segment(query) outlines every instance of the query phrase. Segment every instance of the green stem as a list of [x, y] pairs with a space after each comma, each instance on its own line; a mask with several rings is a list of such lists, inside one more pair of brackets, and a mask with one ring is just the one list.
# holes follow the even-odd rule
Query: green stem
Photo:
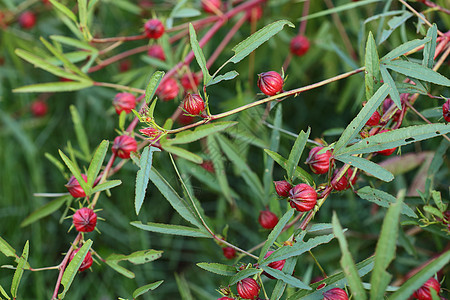
[[307, 251], [309, 252], [311, 256], [314, 260], [316, 264], [320, 270], [324, 277], [325, 278], [327, 278], [328, 277], [324, 270], [316, 258], [311, 251]]

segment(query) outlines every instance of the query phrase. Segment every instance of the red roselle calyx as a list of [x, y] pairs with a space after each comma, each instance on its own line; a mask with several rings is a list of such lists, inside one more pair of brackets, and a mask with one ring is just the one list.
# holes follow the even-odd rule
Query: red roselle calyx
[[450, 114], [449, 109], [450, 103], [450, 99], [448, 100], [444, 103], [442, 107], [443, 113], [443, 118], [444, 118], [446, 122], [450, 122]]
[[152, 141], [156, 140], [157, 139], [161, 136], [162, 132], [159, 130], [153, 127], [149, 127], [141, 129], [138, 131], [145, 135]]
[[172, 78], [167, 78], [160, 84], [156, 91], [156, 93], [161, 100], [164, 101], [169, 101], [173, 99], [178, 95], [179, 89], [178, 85], [176, 80]]
[[257, 84], [260, 89], [265, 95], [272, 96], [276, 94], [281, 91], [284, 83], [284, 81], [280, 74], [274, 71], [269, 71], [259, 74], [258, 75], [258, 79]]
[[137, 148], [137, 143], [135, 139], [127, 135], [120, 135], [122, 136], [117, 136], [114, 140], [114, 142], [112, 148], [113, 153], [115, 153], [119, 158], [126, 159], [130, 158], [130, 153], [132, 152], [136, 152]]
[[365, 125], [368, 126], [374, 126], [378, 125], [381, 118], [381, 116], [379, 112], [377, 111], [375, 111], [370, 118], [366, 123]]
[[194, 115], [200, 115], [200, 113], [204, 111], [205, 107], [205, 104], [203, 100], [200, 95], [196, 94], [192, 94], [188, 93], [185, 98], [183, 103], [183, 107], [185, 111], [189, 114]]
[[434, 289], [439, 295], [440, 287], [440, 283], [433, 277], [432, 277], [426, 281], [419, 289], [414, 292], [413, 297], [414, 297], [419, 300], [432, 300], [431, 289]]
[[246, 278], [238, 282], [237, 286], [237, 290], [240, 297], [244, 299], [255, 299], [258, 295], [260, 291], [260, 287], [256, 281], [254, 279], [250, 278]]
[[219, 11], [220, 11], [221, 3], [222, 5], [221, 0], [201, 0], [202, 8], [206, 13], [210, 13], [213, 14]]
[[[91, 267], [91, 266], [93, 262], [92, 256], [90, 252], [87, 252], [87, 253], [82, 262], [79, 268], [80, 273], [81, 272]], [[78, 248], [71, 253], [69, 260], [70, 262], [73, 259], [80, 249], [81, 248]]]
[[135, 108], [136, 104], [136, 99], [134, 95], [129, 93], [117, 93], [113, 101], [113, 106], [115, 107], [116, 113], [120, 115], [121, 112], [124, 111], [128, 114], [129, 113]]
[[236, 300], [234, 298], [226, 297], [222, 297], [220, 298], [216, 299], [218, 300]]
[[156, 19], [151, 19], [147, 21], [144, 26], [144, 31], [147, 37], [150, 38], [156, 39], [160, 38], [163, 34], [165, 29], [164, 26], [160, 20]]
[[163, 48], [159, 45], [153, 45], [149, 47], [148, 51], [148, 55], [157, 59], [164, 61], [166, 60], [165, 54]]
[[234, 248], [230, 247], [224, 247], [222, 248], [223, 254], [227, 259], [233, 259], [236, 255], [236, 250]]
[[288, 182], [286, 180], [283, 180], [279, 181], [274, 181], [276, 191], [279, 196], [284, 198], [288, 197], [289, 193], [289, 192], [292, 188], [292, 185]]
[[257, 6], [256, 6], [246, 10], [246, 17], [247, 21], [257, 21], [262, 17], [263, 11], [261, 6], [259, 5]]
[[[357, 179], [357, 175], [353, 176], [354, 170], [350, 168], [349, 168], [345, 174], [336, 182], [335, 183], [333, 179], [331, 184], [334, 190], [341, 191], [346, 189], [350, 187], [350, 181], [348, 180], [351, 180], [351, 185], [354, 185]], [[337, 169], [334, 174], [334, 178], [337, 175], [338, 171]]]
[[296, 209], [297, 211], [304, 212], [311, 210], [316, 205], [317, 201], [317, 194], [315, 190], [310, 186], [306, 184], [298, 184], [293, 188], [289, 191], [289, 195], [290, 203], [291, 207]]
[[[65, 186], [68, 190], [71, 195], [75, 198], [85, 197], [86, 196], [85, 192], [82, 188], [75, 176], [72, 176], [69, 180], [67, 184]], [[83, 180], [87, 182], [87, 177], [85, 174], [81, 174]]]
[[37, 100], [32, 103], [30, 108], [32, 113], [35, 117], [42, 117], [46, 115], [48, 108], [46, 102], [42, 100]]
[[[286, 260], [284, 259], [285, 260], [275, 261], [268, 264], [268, 267], [278, 270], [282, 271], [283, 268], [285, 264]], [[274, 251], [268, 251], [264, 257], [265, 259], [271, 255]], [[266, 273], [262, 273], [265, 275], [269, 278], [272, 279], [274, 279], [274, 277]]]
[[[388, 156], [395, 152], [396, 148], [395, 146], [394, 148], [382, 150], [377, 152], [377, 153], [381, 155]], [[382, 129], [384, 130], [380, 130], [378, 133], [388, 132], [391, 130], [387, 129]]]
[[259, 223], [263, 228], [268, 229], [272, 229], [277, 225], [278, 221], [278, 217], [272, 212], [268, 210], [264, 210], [266, 211], [261, 211], [258, 218]]
[[193, 73], [187, 74], [187, 73], [183, 75], [180, 81], [181, 81], [181, 84], [185, 90], [194, 90], [199, 85], [200, 79], [195, 73]]
[[348, 300], [348, 296], [346, 292], [343, 289], [339, 288], [333, 288], [323, 293], [324, 298], [322, 299], [325, 300]]
[[82, 232], [91, 232], [94, 230], [97, 223], [97, 215], [92, 209], [85, 207], [82, 208], [77, 210], [73, 216], [73, 224], [77, 231]]
[[18, 21], [20, 26], [24, 29], [30, 29], [34, 27], [36, 22], [36, 17], [34, 13], [30, 11], [24, 11], [19, 17]]
[[322, 153], [318, 153], [325, 147], [323, 147], [318, 146], [311, 149], [308, 157], [305, 163], [309, 165], [312, 171], [316, 174], [322, 174], [327, 173], [330, 167], [330, 163], [332, 155], [332, 153], [328, 150]]
[[309, 49], [310, 45], [309, 41], [306, 37], [302, 35], [298, 35], [298, 36], [293, 37], [290, 43], [290, 51], [293, 55], [300, 56], [301, 56], [307, 53]]

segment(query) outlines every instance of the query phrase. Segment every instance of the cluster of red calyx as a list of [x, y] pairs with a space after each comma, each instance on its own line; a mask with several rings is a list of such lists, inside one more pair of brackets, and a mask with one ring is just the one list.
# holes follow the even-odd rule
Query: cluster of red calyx
[[298, 56], [302, 56], [308, 52], [310, 45], [309, 41], [306, 36], [300, 35], [293, 37], [290, 43], [290, 52], [294, 55]]
[[284, 180], [280, 181], [274, 181], [276, 191], [279, 196], [285, 198], [289, 198], [290, 203], [291, 207], [301, 212], [309, 211], [316, 205], [317, 201], [317, 194], [314, 188], [313, 188], [307, 184], [302, 183], [297, 185], [293, 187], [289, 182]]
[[261, 211], [258, 218], [258, 221], [261, 226], [266, 229], [272, 229], [277, 225], [278, 221], [278, 217], [272, 212], [268, 210], [263, 210], [265, 211]]
[[153, 45], [149, 47], [148, 52], [148, 56], [153, 57], [160, 60], [165, 61], [166, 59], [165, 54], [163, 48], [159, 45]]
[[220, 12], [220, 9], [222, 4], [221, 0], [201, 0], [202, 8], [206, 13], [215, 14], [218, 12]]
[[188, 114], [196, 116], [201, 114], [205, 109], [205, 103], [201, 96], [197, 94], [192, 94], [188, 93], [185, 98], [183, 102], [183, 107], [184, 109]]
[[[75, 176], [72, 176], [69, 180], [67, 184], [65, 186], [68, 190], [71, 195], [75, 198], [85, 197], [86, 196], [85, 192], [82, 188]], [[85, 174], [81, 174], [83, 180], [87, 182], [87, 177]]]
[[114, 142], [112, 148], [112, 152], [120, 158], [125, 159], [131, 158], [130, 157], [131, 152], [136, 152], [137, 150], [137, 143], [135, 139], [127, 135], [120, 135], [122, 136], [117, 136], [114, 140]]
[[232, 258], [236, 257], [236, 250], [234, 248], [230, 247], [223, 247], [222, 249], [224, 257], [228, 259], [234, 259]]
[[322, 299], [325, 300], [348, 300], [348, 296], [346, 292], [343, 289], [339, 288], [333, 288], [323, 293], [324, 298]]
[[157, 139], [161, 136], [162, 132], [156, 128], [152, 127], [149, 127], [138, 130], [143, 134], [145, 135], [152, 141], [153, 141]]
[[239, 295], [242, 299], [254, 299], [258, 296], [260, 291], [260, 287], [256, 281], [257, 280], [255, 280], [251, 278], [246, 278], [238, 282], [237, 287], [237, 291]]
[[[275, 261], [268, 264], [268, 267], [278, 270], [282, 271], [283, 268], [285, 264], [286, 260], [284, 259], [285, 260]], [[274, 251], [268, 251], [264, 257], [265, 259], [269, 257]], [[270, 275], [265, 272], [263, 274], [267, 276], [267, 277], [271, 279], [275, 279], [274, 277]]]
[[173, 99], [178, 95], [179, 91], [179, 87], [177, 82], [174, 78], [168, 77], [170, 78], [165, 79], [158, 87], [156, 91], [157, 96], [163, 101], [169, 101]]
[[[82, 262], [79, 268], [80, 273], [81, 272], [85, 270], [90, 268], [93, 262], [93, 260], [90, 252], [87, 252], [87, 253]], [[73, 259], [80, 249], [78, 248], [72, 252], [69, 258], [70, 261], [74, 260]]]
[[144, 30], [145, 34], [148, 38], [157, 39], [161, 37], [164, 33], [165, 29], [164, 26], [160, 20], [156, 19], [149, 19], [144, 25]]
[[220, 298], [216, 299], [218, 300], [236, 300], [234, 298], [226, 297], [222, 297]]
[[276, 95], [277, 93], [281, 91], [284, 83], [282, 76], [278, 73], [274, 71], [270, 71], [259, 74], [258, 75], [258, 79], [257, 84], [260, 89], [265, 95], [272, 96]]
[[432, 300], [433, 298], [431, 293], [431, 289], [434, 289], [436, 292], [436, 294], [439, 294], [440, 290], [441, 287], [439, 282], [433, 277], [432, 277], [426, 281], [420, 288], [413, 293], [413, 297], [414, 297], [419, 300]]
[[73, 224], [77, 231], [80, 232], [91, 232], [95, 229], [97, 222], [97, 216], [95, 212], [91, 209], [86, 207], [82, 207], [84, 208], [79, 209], [74, 213], [73, 218]]
[[134, 95], [130, 93], [117, 93], [113, 101], [113, 105], [115, 109], [117, 114], [120, 114], [123, 110], [127, 114], [131, 112], [136, 106], [136, 99]]
[[[349, 168], [346, 173], [340, 179], [336, 181], [332, 180], [331, 184], [334, 190], [340, 191], [348, 189], [350, 186], [350, 184], [353, 185], [356, 183], [357, 178], [356, 173], [353, 177], [354, 170]], [[336, 177], [338, 170], [336, 170], [333, 177]]]
[[324, 151], [320, 151], [325, 148], [323, 147], [318, 146], [313, 148], [312, 148], [307, 159], [305, 163], [309, 165], [312, 171], [316, 174], [322, 174], [327, 173], [329, 169], [332, 164], [331, 162], [332, 154], [329, 150]]

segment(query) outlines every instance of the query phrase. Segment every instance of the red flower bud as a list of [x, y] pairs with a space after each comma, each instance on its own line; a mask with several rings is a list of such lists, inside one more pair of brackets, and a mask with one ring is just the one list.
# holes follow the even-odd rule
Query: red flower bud
[[130, 60], [129, 59], [125, 59], [125, 60], [120, 61], [119, 66], [119, 72], [124, 72], [128, 71], [131, 67], [131, 63], [132, 64]]
[[31, 110], [32, 114], [36, 117], [42, 117], [46, 115], [48, 108], [46, 102], [42, 100], [35, 100], [31, 105]]
[[139, 131], [143, 134], [149, 137], [150, 140], [156, 140], [162, 133], [161, 131], [155, 128], [151, 127], [147, 127], [147, 128], [140, 129]]
[[348, 300], [348, 296], [346, 292], [343, 289], [339, 288], [333, 288], [323, 293], [324, 298], [322, 299], [325, 300]]
[[292, 188], [289, 193], [290, 205], [298, 211], [303, 212], [311, 210], [316, 205], [317, 199], [317, 194], [315, 190], [310, 186], [306, 184], [299, 184]]
[[330, 162], [332, 155], [332, 153], [328, 150], [322, 153], [318, 154], [318, 152], [322, 150], [324, 147], [317, 146], [317, 147], [312, 148], [309, 153], [309, 155], [305, 163], [310, 165], [311, 170], [315, 173], [318, 174], [323, 174], [328, 172], [330, 166]]
[[295, 55], [297, 56], [301, 56], [307, 53], [309, 49], [310, 45], [309, 41], [305, 36], [299, 35], [293, 38], [290, 43], [290, 52]]
[[73, 224], [77, 231], [82, 232], [91, 232], [94, 230], [97, 223], [97, 215], [92, 209], [85, 207], [82, 208], [77, 210], [73, 216]]
[[218, 298], [217, 300], [236, 300], [234, 298], [224, 297], [220, 297], [222, 298]]
[[[82, 262], [79, 268], [80, 273], [81, 272], [91, 267], [93, 260], [90, 252], [87, 252], [87, 253]], [[69, 260], [72, 261], [72, 260], [76, 254], [80, 249], [81, 248], [78, 248], [71, 253]]]
[[156, 91], [156, 93], [161, 100], [164, 101], [169, 101], [173, 99], [178, 95], [179, 89], [178, 85], [175, 79], [171, 78], [168, 78], [162, 82], [159, 86]]
[[[377, 153], [381, 155], [388, 156], [395, 152], [396, 148], [395, 146], [394, 148], [382, 150], [377, 152]], [[388, 132], [391, 130], [387, 129], [382, 129], [384, 130], [380, 130], [378, 133]]]
[[193, 90], [199, 85], [200, 79], [195, 73], [190, 73], [192, 74], [184, 74], [182, 78], [181, 79], [181, 84], [185, 90]]
[[34, 13], [30, 11], [25, 11], [19, 16], [18, 21], [20, 26], [24, 29], [30, 29], [34, 27], [36, 22], [36, 17]]
[[[391, 106], [395, 106], [395, 105], [392, 99], [388, 97], [384, 100], [382, 108], [383, 108], [383, 113], [385, 113], [389, 110]], [[399, 120], [401, 114], [401, 110], [398, 110], [398, 108], [392, 117], [393, 121], [398, 121], [398, 118]]]
[[272, 212], [268, 210], [264, 210], [266, 211], [261, 211], [258, 218], [259, 223], [263, 228], [268, 229], [272, 229], [277, 225], [278, 221], [278, 217]]
[[130, 93], [117, 93], [113, 101], [113, 106], [115, 107], [116, 113], [120, 115], [120, 114], [123, 110], [127, 114], [131, 112], [131, 110], [135, 108], [136, 104], [136, 99], [134, 95]]
[[[69, 180], [67, 184], [65, 186], [68, 190], [71, 195], [75, 198], [85, 197], [86, 195], [75, 176], [72, 176]], [[85, 174], [81, 174], [83, 180], [87, 182], [87, 177]]]
[[443, 118], [444, 118], [446, 122], [450, 122], [450, 111], [449, 113], [450, 100], [448, 100], [443, 104], [442, 108], [443, 112]]
[[204, 161], [201, 165], [202, 168], [211, 173], [214, 173], [215, 172], [214, 165], [212, 161], [206, 160], [208, 161]]
[[370, 118], [366, 123], [365, 125], [368, 126], [374, 126], [378, 125], [381, 118], [381, 116], [379, 112], [377, 111], [375, 111]]
[[223, 255], [228, 259], [233, 259], [236, 255], [236, 250], [234, 248], [230, 247], [224, 247], [223, 249], [222, 247]]
[[[285, 260], [275, 261], [268, 264], [268, 267], [278, 270], [282, 271], [283, 268], [285, 264], [286, 260], [284, 259]], [[274, 251], [268, 251], [264, 257], [265, 258], [269, 257]], [[274, 279], [274, 277], [264, 272], [263, 274], [267, 276], [268, 278], [273, 279]]]
[[166, 60], [165, 54], [163, 48], [159, 45], [152, 45], [148, 50], [148, 55], [157, 59], [164, 61]]
[[246, 278], [238, 282], [237, 286], [237, 290], [240, 297], [244, 299], [255, 299], [258, 295], [260, 291], [260, 287], [256, 281], [254, 279], [250, 278]]
[[249, 21], [258, 21], [262, 16], [263, 12], [262, 7], [258, 5], [259, 6], [252, 7], [254, 8], [248, 9], [246, 11], [246, 20]]
[[214, 14], [219, 11], [220, 11], [221, 3], [222, 5], [221, 0], [201, 0], [202, 8], [206, 13], [209, 13]]
[[284, 83], [283, 79], [280, 74], [274, 71], [268, 71], [270, 72], [266, 72], [259, 74], [258, 75], [258, 79], [257, 84], [261, 91], [265, 94], [269, 96], [272, 96], [276, 94], [281, 91]]
[[184, 101], [183, 107], [185, 111], [189, 114], [194, 115], [199, 115], [205, 108], [205, 104], [203, 100], [200, 95], [196, 94], [192, 94], [188, 93], [185, 98]]
[[289, 193], [289, 192], [292, 188], [292, 185], [288, 182], [284, 180], [280, 180], [282, 181], [274, 181], [276, 191], [279, 196], [284, 198], [288, 197]]
[[113, 153], [115, 153], [119, 158], [126, 159], [130, 158], [130, 153], [132, 152], [136, 152], [137, 148], [137, 143], [135, 139], [127, 135], [120, 135], [122, 136], [117, 136], [114, 140], [114, 142], [112, 148]]
[[[356, 182], [357, 178], [356, 174], [352, 179], [352, 177], [354, 170], [349, 168], [345, 174], [338, 180], [340, 181], [335, 182], [332, 180], [331, 184], [334, 190], [341, 191], [346, 189], [350, 187], [350, 184], [349, 180], [351, 179], [351, 183], [353, 186]], [[337, 169], [334, 173], [334, 177], [337, 175], [338, 171]]]
[[440, 283], [433, 277], [432, 277], [426, 281], [419, 289], [414, 292], [413, 297], [414, 297], [419, 300], [432, 300], [432, 297], [430, 289], [434, 289], [439, 295], [440, 289]]
[[195, 121], [195, 117], [189, 116], [185, 114], [180, 114], [177, 119], [177, 122], [183, 126], [191, 124]]
[[158, 39], [159, 38], [163, 35], [165, 29], [164, 26], [160, 20], [156, 19], [150, 19], [145, 23], [144, 28], [145, 33], [148, 38]]

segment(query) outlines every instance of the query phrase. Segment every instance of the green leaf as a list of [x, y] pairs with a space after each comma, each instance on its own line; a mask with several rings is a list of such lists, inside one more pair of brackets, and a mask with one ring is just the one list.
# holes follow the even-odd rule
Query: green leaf
[[199, 45], [194, 27], [191, 23], [189, 23], [189, 27], [190, 43], [196, 59], [198, 64], [200, 67], [202, 71], [203, 75], [203, 82], [205, 86], [207, 85], [211, 78], [211, 75], [210, 75], [206, 65], [206, 61], [204, 55], [200, 46]]
[[415, 126], [411, 126], [377, 134], [361, 140], [361, 141], [341, 150], [339, 154], [346, 154], [350, 155], [357, 154], [370, 153], [398, 147], [422, 140], [429, 139], [446, 134], [450, 132], [450, 124], [435, 123], [437, 124], [428, 124]]
[[408, 299], [413, 293], [417, 288], [421, 286], [437, 272], [447, 265], [450, 260], [450, 249], [433, 260], [417, 273], [409, 279], [394, 293], [388, 298], [391, 300], [397, 300]]
[[56, 0], [50, 0], [51, 4], [58, 10], [71, 19], [72, 21], [76, 23], [78, 22], [77, 18], [73, 12], [68, 8]]
[[[161, 81], [164, 76], [165, 72], [161, 71], [155, 71], [152, 75], [146, 88], [145, 95], [145, 101], [148, 105], [149, 104], [151, 100], [152, 100]], [[153, 117], [153, 111], [149, 116]]]
[[20, 283], [25, 267], [27, 263], [29, 251], [29, 242], [28, 239], [24, 247], [22, 254], [20, 258], [15, 272], [12, 280], [11, 289], [11, 293], [13, 298], [16, 299], [17, 297], [18, 287]]
[[439, 85], [446, 86], [450, 86], [450, 80], [444, 76], [422, 65], [407, 61], [399, 60], [396, 60], [385, 63], [386, 67], [394, 71], [405, 75], [410, 77], [433, 83]]
[[15, 249], [6, 242], [1, 236], [0, 238], [0, 250], [4, 255], [8, 257], [12, 257], [16, 258], [16, 253]]
[[[86, 160], [90, 160], [91, 156], [89, 144], [89, 141], [80, 116], [78, 111], [74, 105], [70, 105], [70, 110], [75, 131], [79, 145], [84, 155]], [[91, 184], [88, 186], [92, 186]]]
[[91, 191], [92, 194], [113, 188], [123, 183], [122, 182], [121, 180], [109, 180], [95, 186]]
[[403, 190], [403, 196], [398, 198], [395, 204], [391, 205], [386, 214], [383, 223], [379, 239], [378, 240], [375, 253], [375, 262], [371, 277], [371, 286], [370, 295], [371, 299], [383, 299], [384, 297], [385, 291], [392, 277], [392, 275], [386, 271], [388, 267], [394, 258], [395, 257], [396, 245], [398, 237], [398, 232], [400, 212], [403, 204], [402, 197], [405, 195]]
[[436, 208], [432, 206], [428, 205], [427, 205], [423, 207], [424, 211], [425, 211], [441, 219], [444, 219], [444, 217], [441, 211], [440, 211]]
[[119, 265], [117, 261], [106, 261], [106, 264], [117, 272], [126, 277], [131, 279], [135, 278], [135, 274], [131, 271]]
[[42, 69], [46, 71], [59, 77], [64, 77], [68, 79], [79, 81], [85, 79], [85, 76], [81, 77], [80, 75], [77, 75], [55, 66], [47, 62], [43, 59], [33, 54], [21, 49], [16, 49], [15, 52], [18, 56], [37, 67]]
[[77, 0], [78, 4], [78, 9], [79, 15], [80, 25], [84, 30], [87, 29], [87, 0]]
[[426, 37], [423, 39], [417, 39], [409, 41], [399, 46], [392, 50], [380, 59], [384, 63], [399, 57], [414, 49], [423, 45], [431, 41], [431, 37]]
[[225, 276], [232, 276], [236, 275], [236, 268], [232, 266], [225, 265], [217, 263], [197, 263], [197, 266], [207, 271], [217, 274]]
[[237, 63], [243, 59], [256, 49], [262, 44], [268, 40], [273, 36], [283, 29], [284, 26], [287, 25], [293, 28], [296, 27], [290, 21], [284, 20], [280, 20], [270, 24], [259, 30], [241, 42], [232, 49], [235, 53], [233, 57], [229, 59], [230, 62]]
[[310, 134], [311, 129], [308, 126], [308, 129], [306, 133], [302, 130], [298, 135], [296, 140], [292, 148], [287, 161], [286, 168], [287, 173], [287, 177], [292, 180], [297, 166], [299, 162], [305, 146]]
[[210, 86], [219, 83], [220, 81], [227, 80], [231, 80], [240, 74], [236, 71], [234, 70], [226, 73], [225, 74], [216, 76], [210, 80], [206, 86]]
[[150, 174], [150, 179], [152, 182], [171, 205], [180, 215], [182, 217], [189, 222], [199, 228], [205, 228], [202, 224], [197, 218], [191, 208], [176, 192], [170, 185], [162, 175], [154, 168], [152, 168]]
[[[360, 198], [367, 200], [376, 204], [380, 206], [388, 208], [392, 206], [391, 204], [396, 203], [396, 198], [393, 196], [383, 191], [379, 190], [367, 186], [358, 190], [356, 193]], [[408, 216], [413, 218], [417, 218], [417, 216], [411, 208], [406, 204], [402, 202], [401, 207], [401, 213]]]
[[136, 265], [143, 264], [159, 259], [162, 255], [163, 251], [150, 249], [146, 249], [148, 250], [144, 250], [136, 251], [128, 255], [118, 254], [112, 254], [107, 257], [106, 260], [107, 261], [113, 262], [128, 261]]
[[432, 24], [434, 25], [428, 29], [427, 34], [427, 38], [431, 38], [431, 41], [424, 46], [423, 53], [423, 57], [422, 64], [423, 66], [431, 69], [434, 65], [434, 58], [436, 47], [437, 32], [437, 28], [436, 24]]
[[176, 282], [181, 298], [181, 300], [194, 300], [194, 299], [191, 293], [190, 285], [186, 279], [183, 273], [176, 273], [174, 274], [175, 276]]
[[[303, 181], [312, 186], [314, 185], [314, 182], [310, 174], [300, 167], [298, 165], [295, 170], [294, 177], [299, 178]], [[276, 162], [282, 167], [286, 170], [287, 168], [287, 159], [286, 159], [277, 153], [272, 151], [268, 149], [264, 149], [265, 153], [267, 154]]]
[[362, 6], [376, 2], [382, 1], [380, 0], [364, 0], [366, 1], [353, 2], [335, 7], [331, 9], [323, 10], [317, 13], [311, 14], [309, 14], [299, 19], [299, 21], [307, 20], [327, 15], [333, 14], [339, 12], [353, 9], [357, 7]]
[[137, 297], [142, 295], [146, 293], [150, 290], [154, 290], [161, 285], [164, 281], [165, 280], [161, 280], [150, 284], [145, 285], [141, 287], [140, 287], [133, 292], [133, 298], [137, 298]]
[[203, 125], [199, 126], [194, 130], [187, 130], [179, 133], [172, 139], [168, 140], [168, 143], [173, 144], [186, 144], [200, 139], [210, 135], [214, 133], [222, 131], [228, 128], [237, 124], [237, 122], [229, 121], [225, 121], [221, 122], [217, 122]]
[[88, 185], [90, 188], [93, 186], [94, 182], [97, 177], [106, 155], [109, 145], [109, 141], [105, 140], [103, 140], [98, 147], [93, 157], [88, 169], [87, 174], [87, 181]]
[[431, 190], [431, 195], [433, 199], [433, 200], [438, 208], [440, 212], [445, 212], [447, 208], [447, 204], [444, 204], [442, 200], [441, 193], [438, 191], [433, 190], [432, 192]]
[[362, 300], [366, 300], [367, 298], [359, 274], [349, 250], [348, 245], [346, 240], [341, 226], [335, 212], [333, 212], [332, 222], [333, 226], [333, 230], [336, 237], [338, 239], [342, 255], [340, 262], [341, 266], [346, 277], [348, 281], [352, 295], [355, 299]]
[[7, 293], [1, 285], [0, 286], [0, 292], [5, 298], [9, 300], [11, 299]]
[[380, 69], [379, 58], [375, 41], [373, 37], [372, 32], [369, 33], [366, 45], [365, 54], [365, 81], [366, 99], [370, 99], [378, 89], [381, 85], [381, 80]]
[[158, 148], [149, 146], [144, 148], [141, 155], [140, 162], [140, 169], [137, 173], [136, 179], [135, 196], [135, 210], [137, 215], [138, 215], [144, 201], [152, 164], [152, 160], [153, 152], [160, 151]]
[[86, 195], [89, 195], [91, 191], [90, 187], [84, 179], [82, 178], [81, 173], [77, 166], [60, 150], [58, 150], [61, 157], [66, 165], [77, 180], [84, 191]]
[[83, 245], [75, 255], [68, 265], [65, 270], [62, 278], [61, 283], [64, 287], [63, 291], [58, 295], [58, 299], [62, 299], [64, 298], [74, 279], [85, 257], [89, 251], [91, 247], [93, 242], [89, 238]]
[[23, 220], [20, 226], [23, 227], [27, 226], [51, 214], [56, 211], [65, 203], [72, 198], [70, 197], [72, 196], [62, 196], [64, 197], [59, 197], [41, 207], [36, 210]]
[[98, 50], [94, 47], [87, 43], [88, 42], [77, 40], [79, 39], [74, 39], [69, 37], [56, 35], [51, 35], [50, 38], [55, 41], [77, 48], [88, 50], [90, 52], [94, 53], [98, 53]]
[[74, 81], [72, 82], [57, 82], [43, 83], [23, 86], [12, 90], [15, 93], [29, 93], [33, 92], [37, 93], [50, 92], [61, 92], [74, 91], [84, 89], [93, 86], [93, 81]]
[[[271, 296], [270, 299], [277, 300], [279, 300], [282, 296], [286, 288], [286, 283], [280, 280], [278, 280], [274, 288]], [[287, 274], [293, 274], [297, 261], [297, 257], [292, 257], [288, 259], [287, 259], [283, 268], [283, 271]], [[308, 291], [303, 289], [302, 289], [302, 291]]]
[[[265, 198], [263, 203], [266, 204], [270, 201], [271, 196], [274, 192], [273, 179], [274, 159], [270, 156], [264, 155], [265, 166], [264, 168], [263, 181]], [[280, 131], [275, 129], [271, 131], [270, 142], [270, 150], [268, 150], [273, 152], [271, 153], [275, 153], [279, 150], [280, 140]], [[274, 119], [274, 124], [275, 128], [281, 128], [282, 124], [282, 105], [280, 102], [276, 107]]]
[[402, 106], [399, 92], [393, 79], [390, 74], [387, 70], [385, 66], [384, 65], [380, 67], [381, 73], [384, 83], [386, 83], [389, 88], [389, 93], [393, 101], [400, 110], [402, 109]]
[[241, 281], [241, 280], [249, 277], [262, 272], [262, 270], [260, 269], [253, 268], [249, 268], [240, 271], [236, 274], [231, 277], [230, 280], [229, 285], [233, 285], [239, 281]]
[[335, 159], [351, 165], [362, 170], [375, 177], [386, 182], [390, 182], [394, 179], [394, 175], [390, 172], [379, 165], [371, 161], [361, 157], [356, 156], [344, 155], [340, 155], [335, 157]]
[[183, 148], [170, 145], [171, 144], [161, 143], [162, 148], [166, 151], [197, 164], [201, 164], [203, 161], [202, 157], [187, 150]]
[[277, 279], [281, 280], [286, 283], [294, 287], [302, 289], [311, 290], [311, 288], [300, 280], [294, 277], [279, 270], [271, 268], [267, 266], [262, 266], [262, 268], [265, 272], [274, 277]]
[[211, 238], [211, 236], [206, 232], [199, 229], [190, 227], [177, 225], [157, 223], [150, 222], [143, 224], [139, 221], [129, 223], [132, 225], [143, 230], [165, 234], [185, 236], [192, 237]]
[[260, 255], [258, 259], [258, 265], [259, 263], [260, 265], [263, 260], [265, 255], [266, 255], [270, 248], [276, 240], [287, 223], [290, 220], [294, 213], [294, 209], [289, 209], [278, 222], [276, 226], [273, 229], [267, 238], [261, 250]]
[[386, 29], [382, 31], [381, 37], [378, 42], [378, 44], [380, 44], [387, 40], [394, 30], [403, 24], [410, 18], [414, 15], [408, 11], [404, 11], [402, 15], [394, 17], [388, 21], [388, 23], [389, 29]]
[[368, 101], [358, 114], [350, 123], [346, 128], [339, 139], [336, 143], [333, 154], [336, 156], [340, 154], [344, 151], [345, 147], [350, 141], [356, 137], [356, 136], [372, 115], [378, 107], [384, 100], [388, 94], [389, 89], [387, 85], [383, 84]]

